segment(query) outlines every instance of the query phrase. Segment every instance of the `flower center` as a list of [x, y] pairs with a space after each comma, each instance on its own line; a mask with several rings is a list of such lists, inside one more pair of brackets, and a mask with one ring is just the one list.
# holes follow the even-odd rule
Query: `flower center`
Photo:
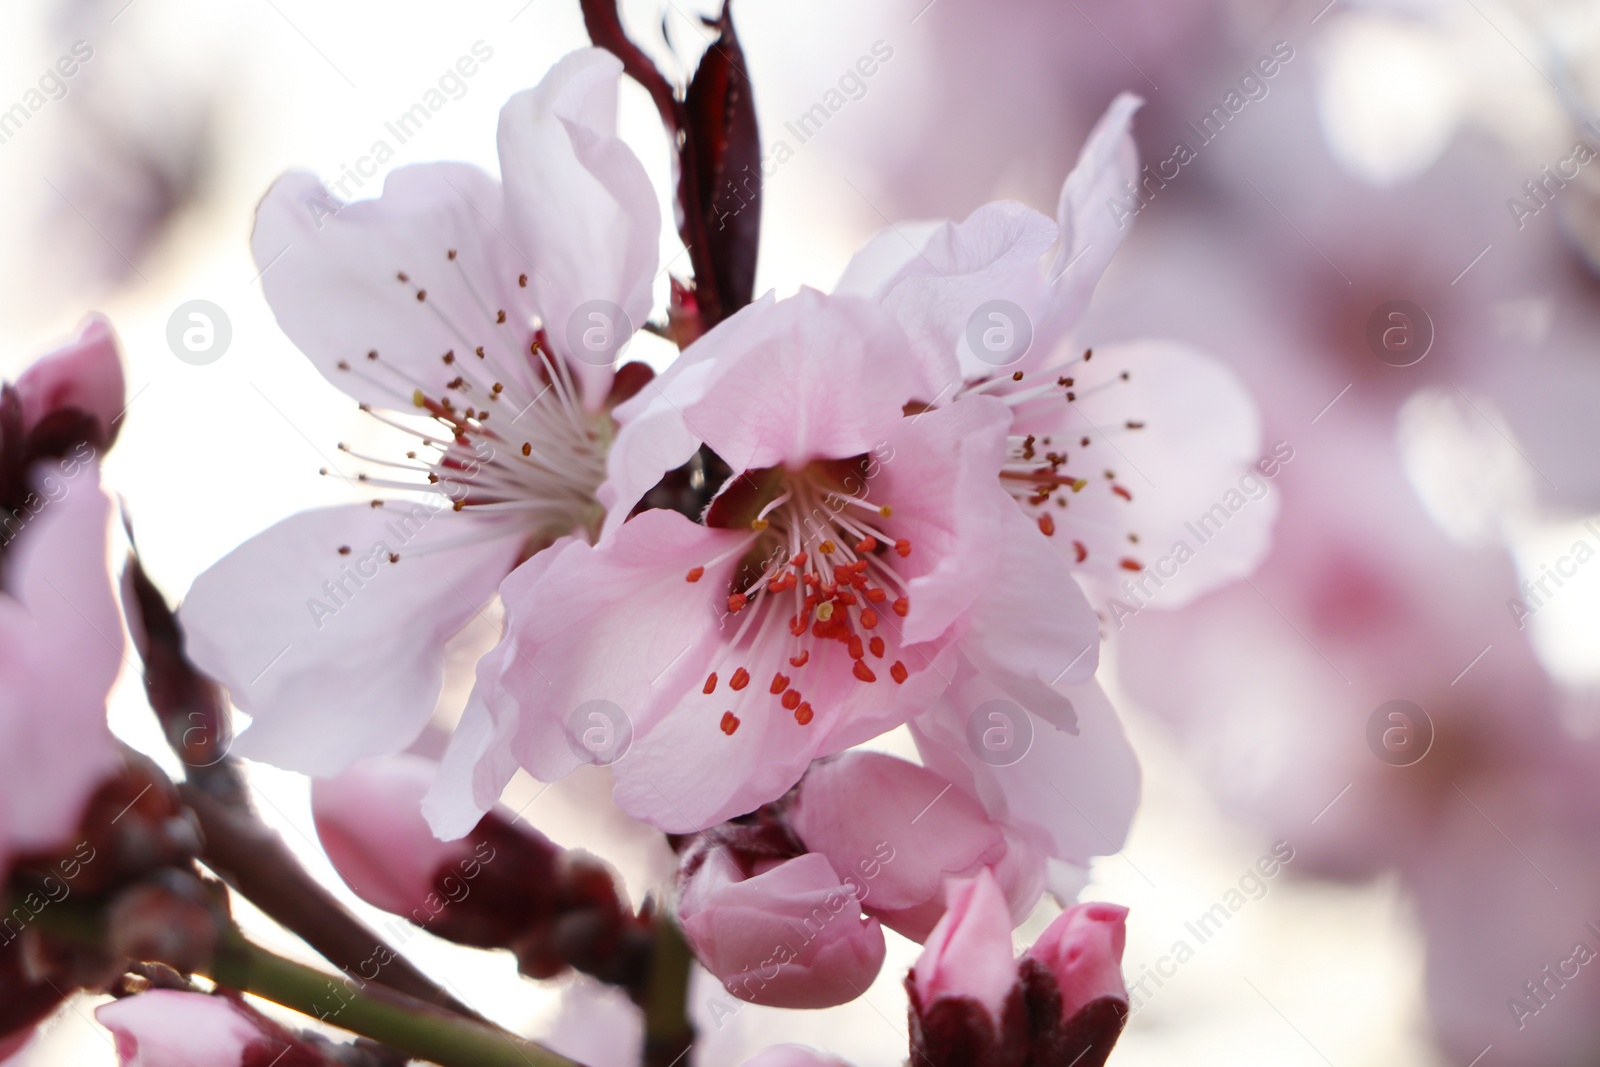
[[[469, 306], [444, 308], [402, 270], [395, 280], [413, 293], [418, 312], [435, 317], [460, 343], [440, 354], [437, 375], [417, 376], [374, 349], [337, 367], [394, 396], [393, 409], [381, 411], [362, 403], [362, 412], [413, 439], [401, 459], [364, 454], [341, 442], [339, 450], [381, 470], [356, 474], [353, 481], [364, 486], [435, 496], [439, 506], [526, 529], [529, 552], [576, 531], [593, 539], [604, 516], [595, 493], [606, 477], [605, 461], [615, 429], [608, 410], [588, 411], [570, 366], [550, 351], [529, 307], [504, 310], [484, 301], [456, 250], [449, 250], [446, 259], [460, 270], [471, 298]], [[514, 293], [525, 291], [527, 275], [518, 276]]]
[[[863, 456], [841, 461], [816, 461], [797, 471], [775, 468], [747, 472], [730, 481], [708, 508], [704, 520], [709, 527], [750, 529], [749, 536], [685, 576], [689, 583], [699, 582], [707, 569], [734, 557], [740, 560], [728, 587], [727, 612], [740, 621], [736, 632], [705, 681], [703, 694], [716, 693], [725, 674], [727, 689], [739, 693], [753, 681], [747, 663], [775, 645], [780, 647], [789, 670], [778, 669], [767, 684], [769, 694], [803, 726], [811, 722], [814, 712], [803, 692], [831, 656], [848, 655], [851, 677], [859, 684], [874, 684], [885, 661], [892, 680], [902, 685], [910, 675], [903, 661], [890, 655], [901, 647], [894, 620], [909, 615], [908, 581], [896, 568], [913, 551], [910, 539], [894, 537], [882, 528], [894, 512], [889, 505], [867, 499], [872, 459]], [[731, 736], [741, 721], [731, 709], [722, 716], [721, 729]]]
[[[1059, 524], [1056, 515], [1068, 509], [1071, 498], [1098, 483], [1120, 503], [1131, 504], [1133, 496], [1111, 468], [1103, 468], [1097, 476], [1088, 472], [1095, 464], [1088, 450], [1099, 441], [1121, 455], [1111, 437], [1116, 433], [1142, 430], [1146, 423], [1131, 418], [1110, 426], [1094, 424], [1077, 405], [1079, 401], [1129, 381], [1129, 371], [1091, 377], [1076, 365], [1091, 363], [1092, 348], [1079, 357], [1035, 373], [1043, 384], [1026, 384], [1023, 371], [967, 383], [962, 395], [987, 394], [1012, 407], [1015, 422], [1037, 425], [1053, 423], [1062, 428], [1058, 434], [1031, 433], [1009, 435], [1007, 456], [999, 475], [1002, 486], [1037, 523], [1044, 536], [1054, 537], [1065, 526], [1078, 564], [1090, 559], [1092, 543], [1097, 553], [1115, 555], [1120, 569], [1138, 572], [1144, 564], [1118, 550], [1118, 543], [1139, 544], [1138, 533], [1118, 529], [1101, 500], [1082, 500], [1070, 519], [1064, 514]], [[1085, 433], [1073, 435], [1060, 408], [1061, 402], [1084, 423]]]

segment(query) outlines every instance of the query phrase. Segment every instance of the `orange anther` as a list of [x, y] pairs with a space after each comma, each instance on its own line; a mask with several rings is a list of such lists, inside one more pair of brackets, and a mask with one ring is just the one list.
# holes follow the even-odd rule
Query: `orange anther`
[[734, 715], [731, 711], [726, 711], [723, 716], [720, 723], [720, 727], [723, 733], [729, 736], [733, 735], [740, 725], [740, 719]]
[[875, 682], [876, 676], [868, 666], [861, 659], [857, 659], [854, 664], [853, 669], [853, 673], [857, 679], [868, 683]]
[[740, 667], [734, 673], [731, 678], [729, 683], [731, 688], [736, 691], [740, 691], [746, 687], [750, 680], [750, 676], [746, 668]]
[[890, 674], [897, 683], [904, 684], [908, 677], [908, 672], [903, 663], [897, 660], [892, 665], [890, 669]]
[[692, 583], [697, 582], [704, 576], [704, 567], [700, 566], [696, 566], [689, 571], [686, 576], [686, 581]]

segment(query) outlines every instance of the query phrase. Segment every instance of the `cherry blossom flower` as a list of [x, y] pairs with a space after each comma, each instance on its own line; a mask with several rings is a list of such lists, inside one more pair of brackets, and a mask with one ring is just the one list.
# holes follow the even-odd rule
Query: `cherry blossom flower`
[[466, 164], [425, 164], [395, 170], [380, 199], [341, 205], [308, 173], [288, 173], [273, 186], [258, 210], [253, 246], [268, 300], [285, 332], [320, 371], [378, 421], [412, 437], [392, 455], [348, 454], [369, 467], [356, 484], [402, 496], [297, 513], [242, 545], [197, 579], [182, 610], [192, 655], [255, 720], [238, 742], [238, 753], [313, 774], [334, 774], [358, 757], [403, 749], [425, 725], [440, 691], [444, 644], [484, 607], [503, 578], [527, 558], [564, 535], [592, 536], [603, 515], [595, 499], [613, 429], [609, 408], [649, 375], [642, 365], [613, 370], [615, 352], [649, 313], [660, 226], [657, 202], [642, 166], [615, 132], [620, 61], [593, 48], [568, 55], [533, 89], [515, 95], [500, 112], [500, 182]]
[[74, 831], [93, 791], [118, 766], [118, 750], [105, 722], [107, 696], [123, 662], [124, 631], [107, 559], [112, 501], [100, 487], [96, 448], [108, 447], [122, 409], [122, 374], [115, 340], [104, 320], [90, 319], [75, 341], [37, 361], [14, 385], [0, 389], [0, 873], [12, 854], [56, 847]]
[[1130, 124], [1142, 101], [1126, 92], [1116, 98], [1092, 132], [1061, 191], [1055, 220], [1014, 202], [1000, 201], [979, 207], [966, 220], [897, 225], [880, 233], [856, 255], [837, 289], [871, 296], [893, 312], [916, 343], [957, 366], [940, 399], [981, 394], [999, 398], [1014, 412], [1002, 482], [1017, 502], [1099, 595], [1111, 595], [1127, 580], [1177, 582], [1159, 601], [1174, 607], [1251, 570], [1266, 550], [1275, 499], [1252, 508], [1219, 546], [1197, 554], [1191, 545], [1154, 580], [1141, 576], [1184, 535], [1185, 523], [1201, 515], [1250, 470], [1260, 450], [1260, 418], [1239, 381], [1226, 367], [1186, 344], [1145, 339], [1089, 349], [1069, 345], [1102, 274], [1130, 229], [1127, 218], [1107, 208], [1141, 177]]
[[[479, 665], [477, 696], [455, 737], [429, 812], [436, 831], [460, 833], [498, 795], [517, 763], [549, 781], [589, 760], [568, 722], [589, 701], [607, 701], [630, 730], [632, 747], [613, 761], [619, 805], [671, 833], [697, 830], [753, 809], [790, 789], [813, 758], [843, 750], [908, 720], [944, 689], [962, 657], [1020, 700], [1060, 710], [1052, 682], [1089, 677], [1097, 660], [1097, 625], [1063, 561], [999, 486], [1009, 411], [993, 398], [978, 396], [930, 410], [940, 364], [917, 354], [885, 312], [862, 300], [804, 290], [786, 301], [764, 298], [721, 324], [618, 413], [625, 423], [610, 457], [607, 531], [595, 547], [574, 539], [523, 568], [501, 588], [507, 607], [506, 637]], [[711, 497], [698, 522], [663, 507], [634, 512], [664, 477], [687, 463]], [[730, 473], [712, 483], [705, 475], [707, 454]]]

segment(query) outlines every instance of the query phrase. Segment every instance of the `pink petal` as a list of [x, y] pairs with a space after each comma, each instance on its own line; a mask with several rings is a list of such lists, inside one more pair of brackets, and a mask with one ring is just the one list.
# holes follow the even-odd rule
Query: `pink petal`
[[887, 951], [878, 921], [863, 918], [853, 888], [841, 880], [823, 856], [813, 853], [788, 860], [755, 877], [742, 878], [724, 852], [713, 852], [687, 885], [679, 909], [683, 929], [701, 962], [737, 997], [765, 1005], [794, 1008], [821, 1008], [851, 1001], [873, 983]]
[[211, 995], [156, 989], [99, 1006], [95, 1011], [96, 1020], [113, 1032], [121, 1067], [239, 1067], [253, 1044], [265, 1043], [267, 1037], [254, 1021], [225, 999]]
[[[977, 377], [995, 373], [996, 367], [974, 355], [967, 338], [969, 323], [986, 303], [1002, 299], [1017, 305], [1032, 323], [1042, 323], [1049, 296], [1042, 261], [1057, 239], [1057, 225], [1039, 213], [1015, 202], [999, 201], [982, 206], [959, 224], [947, 222], [931, 233], [918, 254], [907, 258], [899, 271], [878, 287], [877, 295], [894, 314], [916, 345], [947, 360], [952, 352], [958, 356], [962, 376]], [[847, 271], [845, 280], [855, 285], [871, 269], [870, 261], [882, 254], [871, 244], [862, 254], [872, 259]]]
[[75, 339], [41, 358], [25, 370], [15, 383], [25, 427], [32, 427], [50, 413], [65, 409], [76, 409], [96, 418], [108, 444], [125, 407], [125, 383], [117, 339], [108, 321], [100, 315], [91, 315], [82, 324]]
[[901, 420], [905, 404], [915, 400], [931, 401], [948, 383], [932, 363], [915, 354], [889, 314], [859, 298], [829, 296], [804, 287], [795, 296], [776, 302], [767, 297], [741, 310], [689, 347], [680, 359], [617, 413], [623, 424], [611, 470], [628, 470], [627, 486], [618, 486], [618, 507], [625, 513], [664, 472], [681, 463], [681, 447], [652, 464], [640, 454], [645, 446], [628, 440], [632, 421], [681, 423], [683, 430], [653, 432], [678, 443], [691, 437], [708, 445], [736, 471], [783, 465], [798, 467], [816, 458], [845, 458], [869, 452], [884, 441]]
[[386, 911], [404, 916], [424, 906], [440, 870], [466, 856], [470, 850], [462, 844], [441, 842], [431, 833], [420, 812], [421, 800], [435, 779], [436, 765], [421, 757], [403, 753], [363, 759], [336, 777], [313, 779], [311, 797], [317, 835], [342, 880], [362, 899]]
[[1127, 999], [1128, 995], [1120, 969], [1125, 945], [1127, 908], [1110, 903], [1090, 902], [1071, 906], [1054, 920], [1025, 955], [1042, 961], [1055, 977], [1062, 995], [1062, 1020], [1069, 1019], [1091, 1001], [1104, 997]]
[[361, 757], [400, 750], [414, 740], [433, 712], [442, 684], [445, 643], [483, 608], [522, 550], [522, 529], [419, 504], [409, 508], [393, 500], [383, 507], [352, 505], [299, 512], [244, 543], [197, 578], [180, 611], [195, 663], [228, 687], [234, 704], [254, 718], [234, 747], [237, 753], [312, 775], [334, 775]]
[[[911, 726], [926, 765], [978, 796], [993, 816], [1003, 819], [1051, 857], [1086, 867], [1090, 856], [1113, 854], [1123, 846], [1139, 798], [1140, 767], [1109, 701], [1095, 682], [1059, 687], [1059, 694], [1071, 703], [1077, 728], [1072, 734], [1025, 710], [1026, 720], [1010, 724], [1017, 734], [1031, 734], [1031, 743], [1014, 763], [982, 759], [971, 735], [971, 720], [995, 700], [1012, 717], [1022, 710], [997, 683], [966, 665], [949, 691]], [[990, 726], [990, 720], [983, 716], [979, 729]]]
[[1099, 658], [1099, 623], [1067, 565], [1036, 526], [1014, 504], [1004, 512], [998, 547], [999, 565], [970, 611], [961, 647], [977, 669], [1034, 712], [1067, 729], [1072, 729], [1072, 708], [1054, 689], [1060, 683], [1072, 684], [1092, 678]]
[[[107, 695], [124, 663], [124, 640], [121, 618], [107, 558], [112, 503], [99, 484], [98, 468], [88, 463], [56, 481], [58, 491], [22, 529], [8, 550], [0, 595], [0, 867], [8, 851], [54, 847], [75, 831], [88, 798], [116, 766], [120, 756], [105, 721]], [[48, 493], [41, 466], [34, 472], [41, 500]]]
[[[944, 881], [950, 876], [970, 876], [1005, 856], [1006, 844], [1001, 830], [973, 797], [927, 768], [880, 753], [851, 752], [813, 766], [802, 781], [791, 815], [792, 825], [809, 851], [824, 854], [835, 869], [853, 881], [866, 908], [915, 941], [925, 937], [943, 910]], [[892, 916], [931, 902], [936, 906], [924, 927], [903, 929]]]
[[947, 910], [928, 937], [924, 950], [914, 966], [911, 978], [925, 1012], [940, 997], [971, 997], [986, 1007], [994, 1019], [999, 1020], [1005, 1000], [1017, 980], [1011, 940], [1011, 914], [1001, 890], [986, 869], [971, 880], [955, 884], [950, 891]]

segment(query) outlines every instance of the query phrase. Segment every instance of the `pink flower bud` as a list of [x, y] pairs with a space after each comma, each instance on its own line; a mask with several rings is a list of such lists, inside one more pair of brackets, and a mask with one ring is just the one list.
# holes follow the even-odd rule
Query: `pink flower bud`
[[164, 990], [153, 990], [97, 1007], [95, 1019], [113, 1032], [120, 1065], [129, 1067], [241, 1067], [247, 1053], [258, 1048], [279, 1053], [290, 1042], [266, 1031], [256, 1018], [231, 1001], [212, 995]]
[[24, 428], [32, 429], [52, 413], [72, 409], [92, 417], [99, 423], [98, 444], [107, 448], [114, 437], [115, 424], [125, 408], [125, 383], [116, 338], [108, 322], [100, 316], [92, 316], [85, 320], [76, 339], [36, 361], [17, 380], [15, 387], [21, 407]]
[[1125, 924], [1127, 908], [1099, 901], [1073, 905], [1055, 919], [1024, 956], [1043, 963], [1053, 975], [1060, 990], [1062, 1020], [1069, 1020], [1088, 1004], [1102, 998], [1114, 998], [1126, 1004], [1128, 996], [1120, 968], [1126, 937]]
[[722, 850], [712, 851], [684, 886], [678, 913], [686, 935], [698, 958], [736, 997], [759, 1004], [792, 1008], [820, 1008], [845, 1003], [866, 990], [881, 968], [886, 949], [879, 921], [863, 918], [854, 888], [843, 883], [823, 855], [812, 853], [782, 862], [748, 878]]
[[312, 809], [318, 837], [339, 875], [358, 896], [375, 906], [394, 914], [431, 913], [438, 898], [433, 883], [442, 870], [466, 860], [473, 851], [469, 841], [444, 842], [436, 839], [419, 811], [422, 798], [432, 783], [436, 769], [430, 761], [417, 756], [404, 754], [371, 758], [358, 762], [338, 777], [312, 781]]
[[969, 878], [985, 867], [992, 868], [1017, 920], [1027, 916], [1043, 890], [1043, 858], [1019, 839], [1012, 840], [971, 795], [933, 771], [901, 759], [874, 752], [855, 752], [813, 764], [802, 782], [790, 815], [794, 829], [809, 851], [821, 853], [856, 890], [867, 912], [910, 939], [924, 941], [945, 910], [945, 883], [949, 878]]
[[910, 980], [915, 999], [915, 1009], [926, 1016], [942, 998], [969, 998], [982, 1006], [998, 1027], [1007, 999], [1017, 982], [1011, 937], [1012, 918], [1001, 889], [989, 871], [984, 869], [972, 880], [956, 884], [950, 891], [947, 909], [928, 938], [924, 951], [914, 966]]

